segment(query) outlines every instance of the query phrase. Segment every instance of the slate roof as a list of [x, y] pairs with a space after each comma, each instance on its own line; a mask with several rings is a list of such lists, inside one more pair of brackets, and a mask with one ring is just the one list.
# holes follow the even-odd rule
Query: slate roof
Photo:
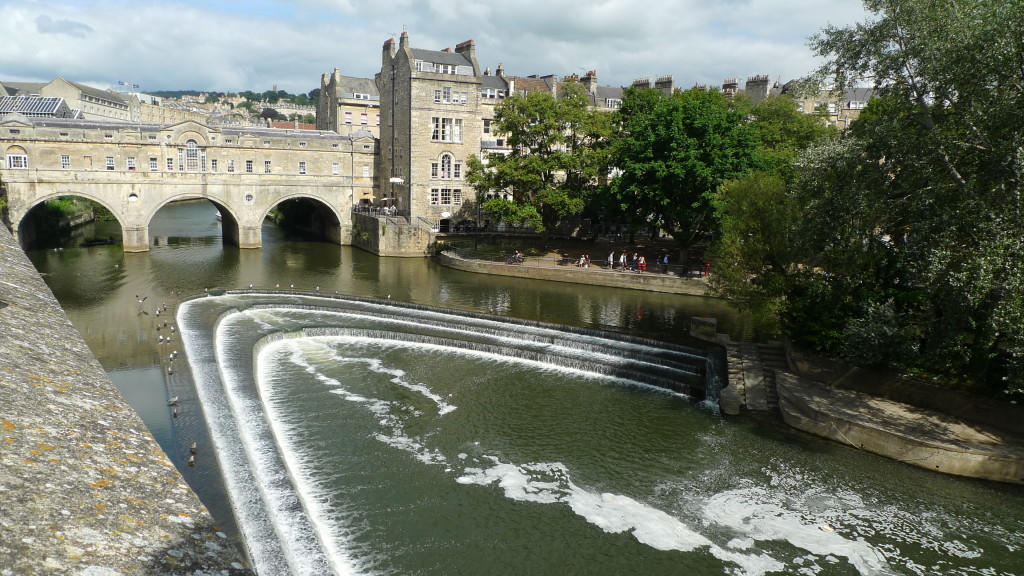
[[351, 98], [354, 93], [370, 94], [370, 100], [374, 100], [379, 101], [379, 91], [373, 79], [342, 76], [339, 87], [343, 97]]
[[472, 62], [466, 54], [454, 52], [450, 52], [411, 48], [411, 53], [415, 59], [438, 64], [463, 65], [467, 65], [472, 66]]

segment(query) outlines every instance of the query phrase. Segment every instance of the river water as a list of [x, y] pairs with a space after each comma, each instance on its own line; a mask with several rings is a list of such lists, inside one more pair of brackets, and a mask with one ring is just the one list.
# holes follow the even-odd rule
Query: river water
[[[262, 251], [223, 246], [213, 206], [194, 201], [165, 207], [150, 227], [154, 245], [149, 254], [123, 254], [117, 246], [32, 251], [30, 257], [113, 380], [224, 528], [245, 544], [260, 574], [821, 574], [1024, 575], [1024, 489], [950, 477], [862, 453], [795, 432], [769, 417], [722, 418], [713, 408], [680, 394], [646, 384], [662, 377], [684, 379], [693, 362], [686, 320], [693, 316], [717, 316], [723, 330], [742, 336], [743, 327], [729, 307], [710, 299], [476, 275], [448, 270], [427, 259], [383, 259], [346, 247], [288, 239], [281, 231], [266, 226]], [[195, 466], [187, 466], [192, 441], [199, 447]], [[179, 396], [175, 415], [166, 403], [169, 396]]]

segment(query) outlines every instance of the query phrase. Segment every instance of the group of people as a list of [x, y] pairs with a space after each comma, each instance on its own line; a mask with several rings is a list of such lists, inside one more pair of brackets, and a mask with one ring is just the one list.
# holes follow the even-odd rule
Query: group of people
[[[616, 262], [618, 262], [618, 269], [623, 272], [628, 271], [634, 271], [638, 273], [646, 272], [648, 264], [645, 256], [635, 252], [630, 256], [628, 252], [623, 250], [616, 260], [615, 251], [611, 252], [608, 257], [608, 268], [614, 271]], [[668, 264], [668, 255], [666, 254], [662, 257], [663, 272], [667, 274]]]

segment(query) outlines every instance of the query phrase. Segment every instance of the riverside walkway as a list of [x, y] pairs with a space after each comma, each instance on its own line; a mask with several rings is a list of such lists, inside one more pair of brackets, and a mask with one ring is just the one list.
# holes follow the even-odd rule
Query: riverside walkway
[[214, 523], [213, 519], [104, 371], [11, 234], [0, 225], [0, 574], [23, 576], [65, 574], [97, 576], [133, 575], [250, 575], [239, 552]]
[[563, 260], [557, 257], [528, 258], [521, 264], [510, 264], [473, 258], [462, 252], [454, 250], [449, 250], [439, 254], [439, 261], [444, 266], [469, 272], [514, 277], [652, 291], [656, 292], [702, 296], [707, 296], [707, 279], [701, 276], [683, 277], [675, 273], [664, 274], [652, 271], [641, 273], [630, 271], [611, 270], [594, 265], [588, 268], [578, 267], [572, 264], [562, 264]]

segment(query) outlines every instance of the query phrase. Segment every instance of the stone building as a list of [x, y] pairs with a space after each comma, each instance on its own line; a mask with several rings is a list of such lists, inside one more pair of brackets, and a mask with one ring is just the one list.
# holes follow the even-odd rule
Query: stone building
[[380, 149], [380, 205], [395, 206], [400, 213], [436, 222], [439, 229], [444, 230], [455, 219], [474, 218], [476, 209], [475, 195], [464, 179], [466, 162], [470, 155], [480, 153], [484, 126], [482, 111], [483, 76], [476, 58], [474, 41], [470, 40], [457, 45], [454, 50], [426, 50], [411, 47], [408, 34], [403, 31], [397, 46], [392, 38], [383, 44], [381, 71], [375, 77], [381, 104]]
[[321, 89], [316, 111], [317, 129], [334, 131], [340, 134], [350, 134], [360, 131], [368, 131], [376, 137], [380, 136], [380, 97], [375, 80], [342, 76], [336, 67], [332, 74], [323, 74], [321, 78]]

